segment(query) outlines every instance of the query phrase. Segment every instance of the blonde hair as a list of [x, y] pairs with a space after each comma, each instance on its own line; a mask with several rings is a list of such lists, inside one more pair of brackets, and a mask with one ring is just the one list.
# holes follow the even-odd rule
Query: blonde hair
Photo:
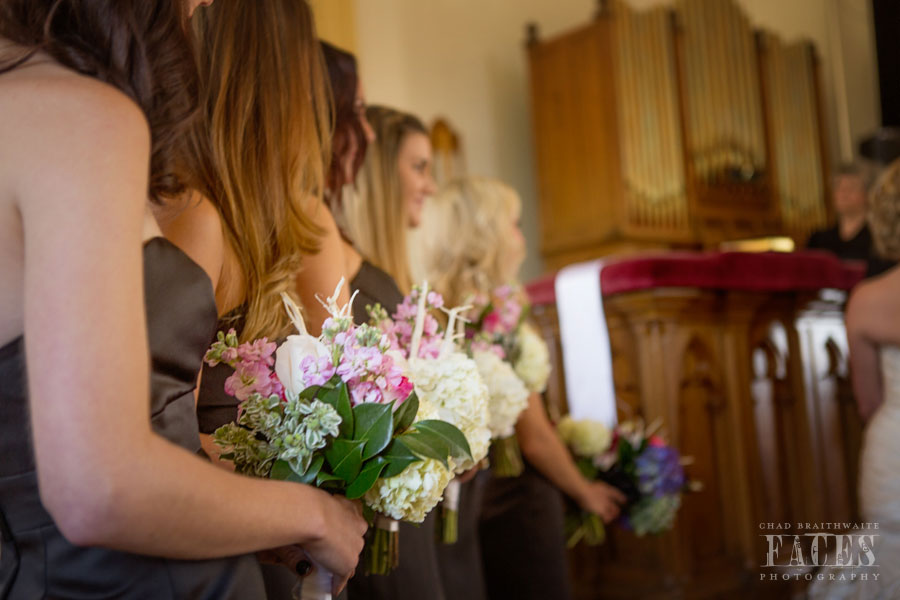
[[885, 171], [878, 179], [870, 195], [869, 202], [868, 222], [876, 251], [881, 257], [892, 260], [900, 260], [900, 159], [890, 164]]
[[398, 165], [399, 153], [406, 136], [412, 133], [420, 133], [427, 136], [427, 130], [419, 119], [412, 115], [382, 106], [370, 106], [365, 114], [375, 133], [375, 142], [369, 145], [364, 163], [357, 179], [357, 191], [344, 200], [342, 210], [342, 225], [361, 253], [372, 263], [392, 276], [403, 293], [408, 293], [413, 285], [407, 253], [408, 227], [408, 211], [402, 197]]
[[508, 232], [510, 222], [518, 218], [521, 208], [520, 198], [513, 188], [497, 180], [483, 177], [468, 177], [451, 181], [424, 207], [421, 234], [423, 275], [435, 289], [444, 296], [445, 304], [449, 306], [461, 305], [477, 293], [488, 294], [498, 286], [515, 282], [509, 279], [514, 275], [506, 272], [505, 261], [510, 251]]
[[216, 205], [222, 218], [225, 240], [238, 258], [245, 282], [246, 301], [245, 324], [240, 338], [279, 337], [290, 329], [279, 292], [292, 290], [304, 253], [316, 253], [321, 232], [303, 208], [323, 193], [326, 161], [330, 154], [329, 92], [311, 10], [306, 0], [228, 0], [197, 11], [192, 21], [201, 79], [200, 104], [201, 118], [191, 137], [204, 189], [199, 190]]

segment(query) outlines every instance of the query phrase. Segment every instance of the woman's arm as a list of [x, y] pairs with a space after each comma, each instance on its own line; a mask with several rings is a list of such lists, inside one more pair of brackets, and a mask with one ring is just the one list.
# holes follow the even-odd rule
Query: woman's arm
[[878, 348], [873, 333], [879, 326], [884, 329], [887, 319], [880, 301], [881, 294], [890, 290], [883, 290], [883, 280], [861, 284], [853, 293], [847, 305], [846, 324], [850, 358], [850, 367], [854, 393], [857, 401], [857, 407], [863, 420], [868, 421], [880, 405], [883, 397], [883, 387]]
[[619, 513], [619, 505], [625, 501], [624, 496], [616, 489], [602, 482], [590, 482], [582, 476], [553, 426], [547, 417], [539, 394], [532, 394], [529, 399], [529, 405], [519, 418], [516, 427], [516, 432], [523, 455], [538, 471], [558, 488], [578, 503], [583, 509], [598, 515], [608, 522], [614, 519]]
[[333, 216], [324, 203], [317, 199], [310, 199], [307, 204], [308, 213], [312, 219], [324, 232], [319, 239], [320, 248], [317, 254], [304, 256], [302, 267], [296, 278], [296, 292], [304, 308], [306, 324], [311, 335], [320, 335], [321, 326], [329, 314], [316, 298], [317, 294], [322, 300], [331, 296], [342, 276], [346, 280], [337, 303], [342, 307], [350, 300], [349, 286], [351, 278], [356, 274], [345, 272], [345, 259], [342, 239]]
[[97, 82], [69, 76], [67, 84], [47, 83], [25, 112], [15, 195], [23, 224], [25, 244], [25, 331], [32, 428], [42, 500], [68, 539], [78, 545], [100, 545], [133, 552], [177, 558], [202, 558], [231, 555], [295, 543], [303, 544], [312, 557], [342, 578], [349, 575], [357, 561], [366, 525], [353, 506], [308, 486], [239, 477], [220, 470], [151, 432], [148, 416], [149, 362], [144, 308], [141, 246], [149, 159], [149, 135], [143, 113], [121, 94]]

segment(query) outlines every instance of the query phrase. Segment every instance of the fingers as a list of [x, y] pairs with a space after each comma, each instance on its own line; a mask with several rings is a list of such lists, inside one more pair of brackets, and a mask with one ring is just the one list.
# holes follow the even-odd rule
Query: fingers
[[264, 563], [281, 565], [295, 571], [302, 576], [306, 575], [309, 571], [311, 567], [308, 555], [298, 546], [286, 546], [263, 551], [257, 553], [257, 558]]
[[607, 486], [612, 499], [620, 505], [626, 504], [627, 499], [625, 495], [619, 489], [612, 486]]
[[348, 576], [342, 578], [334, 577], [333, 582], [332, 595], [336, 597], [341, 593], [346, 586], [349, 580], [355, 573], [355, 571]]

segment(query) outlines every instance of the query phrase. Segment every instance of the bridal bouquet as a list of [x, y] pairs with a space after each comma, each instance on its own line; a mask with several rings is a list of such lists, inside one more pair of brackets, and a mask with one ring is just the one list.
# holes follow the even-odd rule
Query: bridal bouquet
[[[488, 391], [481, 379], [477, 364], [458, 349], [454, 333], [460, 309], [445, 310], [440, 294], [428, 291], [428, 284], [415, 287], [399, 306], [391, 319], [381, 306], [369, 307], [370, 323], [381, 330], [391, 342], [393, 351], [407, 362], [407, 374], [412, 381], [421, 404], [420, 413], [423, 418], [440, 420], [454, 425], [465, 435], [471, 454], [466, 458], [450, 457], [450, 467], [454, 474], [460, 474], [475, 467], [487, 456], [491, 434], [488, 425]], [[455, 479], [448, 485], [444, 495], [440, 523], [441, 539], [446, 543], [454, 543], [457, 537], [459, 482]], [[448, 313], [448, 326], [443, 332], [435, 315], [439, 309]]]
[[[684, 491], [697, 488], [698, 484], [687, 480], [682, 466], [690, 461], [681, 457], [677, 450], [667, 444], [639, 421], [624, 422], [611, 431], [603, 423], [587, 420], [575, 421], [566, 415], [558, 425], [558, 432], [569, 447], [582, 474], [590, 480], [601, 480], [621, 490], [628, 500], [620, 518], [622, 526], [639, 536], [662, 533], [671, 528]], [[605, 529], [599, 516], [574, 508], [566, 515], [566, 531], [569, 547], [573, 546], [583, 539], [588, 545], [597, 545], [605, 540]]]
[[[336, 307], [337, 292], [326, 304], [331, 316], [323, 325], [321, 337], [308, 335], [299, 310], [285, 294], [285, 304], [297, 329], [280, 347], [265, 339], [239, 345], [235, 332], [221, 333], [206, 355], [207, 364], [227, 363], [236, 370], [225, 383], [226, 392], [240, 401], [238, 420], [216, 430], [213, 440], [224, 450], [220, 458], [233, 462], [238, 473], [313, 485], [351, 499], [361, 499], [370, 510], [380, 513], [376, 522], [388, 518], [419, 523], [440, 500], [449, 481], [452, 464], [472, 459], [467, 439], [456, 426], [425, 413], [400, 360], [394, 360], [389, 339], [377, 327], [353, 325], [349, 306]], [[386, 573], [396, 558], [396, 547], [390, 546], [392, 525], [378, 527], [367, 553], [367, 565], [372, 572]], [[322, 573], [322, 579], [303, 586], [303, 598], [330, 598], [330, 574]]]
[[525, 312], [520, 291], [510, 286], [501, 286], [488, 295], [477, 296], [473, 302], [472, 319], [466, 330], [469, 349], [490, 392], [490, 427], [493, 440], [492, 451], [492, 466], [494, 474], [499, 477], [514, 477], [520, 475], [524, 467], [515, 431], [515, 424], [527, 405], [530, 392], [544, 392], [550, 371], [549, 353], [546, 346], [536, 333], [523, 319]]

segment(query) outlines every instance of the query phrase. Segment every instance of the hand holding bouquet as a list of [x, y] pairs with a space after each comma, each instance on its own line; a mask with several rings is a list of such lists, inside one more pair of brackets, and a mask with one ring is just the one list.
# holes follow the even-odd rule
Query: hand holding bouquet
[[[697, 484], [688, 482], [682, 464], [686, 462], [673, 447], [669, 446], [639, 421], [624, 422], [611, 432], [603, 423], [587, 420], [575, 421], [566, 415], [558, 425], [559, 434], [569, 447], [582, 474], [591, 481], [603, 481], [619, 489], [627, 499], [620, 521], [625, 528], [634, 531], [637, 536], [662, 533], [671, 528], [684, 491], [697, 488]], [[603, 523], [597, 515], [579, 509], [570, 511], [566, 518], [566, 532], [570, 548], [582, 540], [591, 545], [602, 543], [606, 537]]]

